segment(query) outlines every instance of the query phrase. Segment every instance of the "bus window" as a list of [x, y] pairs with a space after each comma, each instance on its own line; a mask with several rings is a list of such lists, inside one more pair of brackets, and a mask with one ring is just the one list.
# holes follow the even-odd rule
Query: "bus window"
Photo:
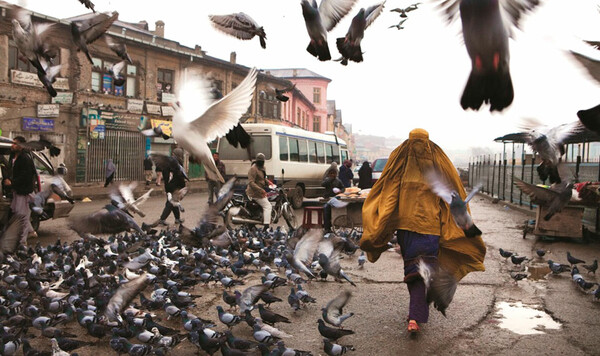
[[343, 162], [341, 161], [340, 160], [340, 150], [339, 146], [333, 146], [333, 161], [338, 162], [336, 163], [340, 164]]
[[325, 145], [326, 153], [326, 163], [330, 164], [331, 163], [333, 162], [333, 145], [329, 144], [327, 144]]
[[309, 146], [309, 161], [312, 163], [317, 163], [317, 143], [309, 140], [308, 142]]
[[299, 160], [298, 141], [298, 139], [293, 138], [289, 138], [290, 156], [290, 161], [294, 161], [298, 162]]
[[263, 153], [266, 160], [270, 160], [272, 156], [271, 141], [271, 136], [256, 136], [252, 135], [252, 141], [250, 145], [250, 157], [248, 154], [247, 150], [238, 146], [237, 148], [228, 143], [226, 139], [221, 139], [219, 143], [219, 155], [221, 160], [253, 160], [257, 153]]
[[280, 160], [283, 161], [287, 161], [289, 160], [288, 155], [288, 146], [287, 137], [281, 137], [280, 135], [279, 140], [279, 144]]
[[317, 148], [317, 153], [318, 163], [325, 163], [325, 152], [323, 143], [315, 143], [315, 144]]
[[307, 140], [303, 139], [301, 139], [298, 141], [299, 147], [299, 161], [302, 162], [308, 162], [308, 157]]
[[342, 157], [341, 161], [343, 162], [348, 159], [348, 151], [344, 149], [344, 150], [341, 151]]

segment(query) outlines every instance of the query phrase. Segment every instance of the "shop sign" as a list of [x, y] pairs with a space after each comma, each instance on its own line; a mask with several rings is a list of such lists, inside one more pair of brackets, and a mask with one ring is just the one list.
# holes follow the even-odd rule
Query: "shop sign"
[[63, 104], [72, 104], [73, 98], [73, 93], [71, 92], [58, 92], [56, 97], [53, 97], [51, 101], [52, 103]]
[[161, 115], [161, 105], [151, 104], [146, 103], [146, 109], [148, 114], [152, 114]]
[[141, 114], [143, 109], [144, 102], [143, 100], [135, 99], [128, 99], [127, 102], [127, 111], [134, 113]]
[[50, 119], [30, 118], [24, 117], [22, 123], [22, 127], [23, 131], [49, 132], [54, 131], [54, 119]]
[[161, 108], [162, 112], [162, 116], [173, 116], [174, 114], [174, 108], [171, 106], [162, 106]]
[[175, 94], [171, 93], [167, 93], [163, 92], [161, 95], [161, 101], [164, 103], [172, 103], [176, 102], [176, 99]]
[[58, 117], [59, 115], [59, 105], [57, 104], [38, 104], [37, 107], [37, 116], [40, 117]]
[[[11, 70], [11, 81], [12, 83], [25, 85], [37, 87], [43, 87], [43, 85], [39, 79], [36, 73], [26, 72], [15, 70]], [[51, 85], [56, 89], [69, 90], [68, 78], [56, 78], [56, 81]]]

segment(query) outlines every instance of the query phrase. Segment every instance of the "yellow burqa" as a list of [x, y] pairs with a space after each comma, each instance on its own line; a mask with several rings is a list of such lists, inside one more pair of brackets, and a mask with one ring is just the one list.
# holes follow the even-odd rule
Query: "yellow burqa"
[[438, 260], [441, 267], [452, 274], [458, 282], [469, 272], [486, 270], [483, 264], [486, 248], [481, 237], [467, 238], [462, 229], [457, 226], [450, 212], [449, 205], [431, 191], [423, 174], [434, 168], [446, 181], [465, 200], [466, 194], [456, 169], [441, 148], [430, 140], [427, 131], [419, 128], [410, 132], [409, 138], [392, 152], [380, 178], [372, 188], [364, 204], [362, 212], [364, 233], [360, 241], [360, 248], [366, 252], [370, 262], [375, 262], [383, 251], [387, 249], [387, 244], [392, 237], [395, 230], [400, 229], [416, 232], [422, 234], [440, 235]]

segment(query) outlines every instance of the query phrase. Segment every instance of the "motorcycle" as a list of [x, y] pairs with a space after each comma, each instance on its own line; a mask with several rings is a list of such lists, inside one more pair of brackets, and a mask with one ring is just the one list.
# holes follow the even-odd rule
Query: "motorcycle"
[[[263, 209], [257, 202], [248, 198], [246, 194], [234, 193], [232, 198], [223, 210], [226, 223], [229, 228], [233, 229], [238, 225], [247, 225], [251, 226], [263, 224]], [[274, 204], [271, 215], [271, 224], [277, 224], [282, 216], [290, 229], [296, 229], [296, 219], [294, 211], [291, 204], [288, 199], [286, 194], [281, 185], [270, 185], [271, 190], [267, 192], [267, 197], [270, 203]]]

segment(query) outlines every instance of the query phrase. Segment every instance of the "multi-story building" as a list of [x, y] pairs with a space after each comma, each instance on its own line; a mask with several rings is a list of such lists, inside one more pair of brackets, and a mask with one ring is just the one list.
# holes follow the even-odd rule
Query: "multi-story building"
[[[69, 168], [68, 182], [91, 182], [104, 180], [104, 163], [110, 157], [117, 165], [116, 180], [141, 180], [143, 176], [143, 159], [147, 151], [169, 153], [174, 143], [173, 139], [147, 138], [139, 133], [138, 127], [144, 118], [154, 126], [162, 125], [165, 132], [169, 133], [173, 111], [174, 92], [178, 85], [180, 75], [186, 71], [203, 72], [225, 96], [242, 81], [250, 69], [236, 63], [236, 56], [234, 52], [228, 61], [209, 56], [198, 46], [191, 48], [164, 37], [165, 22], [156, 21], [154, 32], [149, 29], [147, 22], [131, 23], [115, 21], [106, 33], [115, 41], [125, 43], [133, 63], [124, 68], [125, 84], [117, 87], [109, 70], [119, 59], [101, 38], [88, 46], [92, 63], [74, 45], [70, 31], [71, 21], [84, 20], [94, 15], [88, 14], [61, 20], [37, 13], [32, 13], [33, 22], [53, 22], [56, 31], [51, 44], [57, 48], [53, 64], [62, 64], [60, 74], [54, 86], [59, 95], [52, 99], [38, 80], [35, 68], [22, 59], [12, 37], [11, 12], [6, 4], [0, 2], [0, 127], [3, 136], [23, 135], [28, 139], [35, 139], [42, 135], [51, 140], [62, 149], [61, 155], [52, 159], [55, 163], [64, 162]], [[312, 121], [308, 114], [318, 109], [299, 90], [294, 97], [302, 109], [304, 122], [285, 113], [272, 88], [290, 87], [293, 83], [283, 78], [259, 72], [256, 89], [251, 106], [241, 121], [252, 122], [276, 122], [308, 128]], [[200, 165], [190, 164], [188, 168], [192, 177], [201, 175]]]
[[327, 131], [327, 120], [328, 116], [327, 97], [327, 88], [331, 80], [312, 71], [304, 68], [292, 68], [290, 69], [269, 69], [265, 72], [271, 75], [288, 80], [295, 84], [297, 89], [302, 93], [304, 97], [309, 99], [315, 109], [311, 110], [302, 100], [294, 101], [290, 100], [284, 104], [284, 111], [289, 111], [296, 114], [296, 120], [299, 116], [298, 125], [308, 130], [316, 132], [323, 132]]

